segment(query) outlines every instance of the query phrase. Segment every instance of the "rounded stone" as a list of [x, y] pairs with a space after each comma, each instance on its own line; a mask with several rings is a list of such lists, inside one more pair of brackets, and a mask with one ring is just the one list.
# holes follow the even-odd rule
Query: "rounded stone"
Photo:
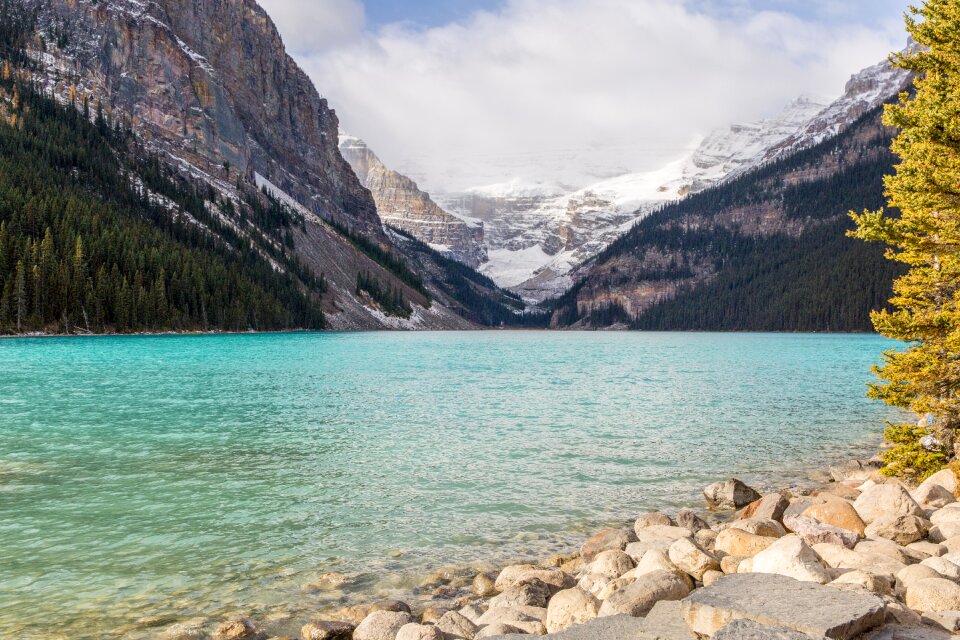
[[489, 597], [497, 594], [496, 583], [497, 574], [490, 572], [484, 572], [479, 574], [474, 578], [471, 589], [474, 594], [480, 597]]
[[613, 593], [602, 604], [598, 612], [599, 616], [625, 614], [636, 617], [645, 616], [656, 603], [663, 600], [680, 600], [689, 595], [691, 590], [688, 582], [676, 574], [664, 571], [658, 571], [638, 577], [636, 581]]
[[711, 570], [720, 570], [720, 564], [717, 558], [700, 547], [692, 540], [688, 538], [680, 538], [671, 545], [668, 551], [668, 556], [671, 562], [680, 569], [699, 581], [703, 578], [705, 572]]
[[353, 640], [396, 640], [396, 636], [402, 627], [413, 622], [411, 615], [406, 612], [386, 611], [382, 610], [370, 613], [356, 628], [353, 635]]
[[347, 622], [329, 621], [319, 621], [304, 625], [301, 630], [301, 640], [351, 640], [355, 626]]
[[908, 607], [918, 612], [945, 611], [951, 611], [960, 610], [960, 585], [944, 578], [929, 578], [918, 581], [907, 587], [905, 601]]
[[610, 529], [601, 532], [591, 537], [581, 547], [580, 554], [585, 562], [591, 562], [600, 552], [608, 550], [624, 550], [628, 544], [637, 540], [635, 533], [627, 529]]
[[586, 568], [586, 572], [592, 574], [601, 575], [611, 579], [617, 578], [634, 568], [635, 564], [632, 558], [624, 552], [619, 550], [610, 550], [599, 553], [596, 557]]
[[866, 526], [852, 504], [844, 500], [831, 500], [821, 504], [813, 505], [805, 509], [801, 515], [812, 518], [825, 524], [847, 530], [864, 536]]
[[575, 624], [582, 624], [596, 617], [601, 605], [599, 600], [591, 594], [579, 588], [572, 588], [557, 593], [550, 601], [548, 605], [545, 625], [548, 633], [555, 633]]
[[216, 628], [213, 635], [214, 640], [246, 640], [253, 637], [256, 633], [255, 625], [250, 620], [244, 619], [237, 619], [224, 622], [219, 624]]
[[409, 623], [400, 628], [394, 640], [445, 640], [443, 632], [434, 625], [425, 625], [414, 623]]
[[758, 535], [753, 534], [738, 528], [728, 528], [718, 534], [715, 544], [715, 550], [728, 556], [745, 557], [751, 557], [772, 545], [777, 538]]
[[674, 525], [669, 516], [660, 512], [648, 512], [639, 515], [635, 522], [634, 527], [635, 531], [639, 531], [639, 530], [649, 526], [653, 526], [657, 525], [662, 526], [670, 526]]
[[917, 516], [891, 515], [884, 515], [875, 519], [871, 524], [866, 527], [866, 536], [872, 538], [884, 538], [895, 542], [900, 545], [905, 545], [922, 540], [928, 533], [930, 526], [930, 522]]

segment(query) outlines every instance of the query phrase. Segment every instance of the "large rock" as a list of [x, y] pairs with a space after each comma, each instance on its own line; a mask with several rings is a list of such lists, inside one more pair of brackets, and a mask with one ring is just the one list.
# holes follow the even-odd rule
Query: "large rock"
[[934, 569], [930, 567], [920, 564], [916, 565], [911, 565], [904, 568], [896, 574], [895, 589], [896, 593], [902, 598], [910, 586], [919, 581], [932, 578], [942, 578], [943, 576]]
[[548, 599], [557, 591], [538, 579], [533, 579], [508, 588], [500, 594], [489, 601], [489, 607], [510, 607], [523, 606], [546, 607]]
[[860, 539], [860, 535], [855, 532], [825, 524], [810, 517], [804, 516], [791, 516], [784, 519], [785, 526], [809, 545], [824, 543], [842, 545], [852, 549]]
[[455, 611], [445, 613], [437, 622], [436, 625], [445, 635], [448, 640], [471, 640], [480, 628], [470, 620], [460, 613]]
[[871, 461], [849, 460], [829, 467], [830, 474], [835, 482], [840, 483], [840, 482], [853, 481], [860, 483], [868, 480], [875, 471], [879, 469], [879, 464]]
[[778, 538], [786, 534], [785, 528], [779, 521], [765, 518], [748, 518], [750, 519], [734, 520], [723, 527], [726, 528], [735, 528], [757, 535]]
[[356, 628], [353, 635], [353, 640], [396, 640], [397, 633], [404, 626], [414, 621], [408, 612], [376, 611], [366, 617]]
[[611, 579], [617, 578], [623, 575], [635, 567], [634, 561], [629, 555], [622, 551], [618, 550], [610, 550], [599, 553], [596, 557], [584, 570], [589, 574], [601, 575]]
[[951, 503], [935, 511], [930, 517], [931, 522], [935, 525], [938, 525], [943, 523], [960, 521], [960, 503]]
[[747, 505], [738, 515], [738, 519], [751, 519], [755, 518], [779, 521], [781, 520], [785, 511], [789, 505], [789, 501], [785, 497], [780, 494], [769, 494]]
[[646, 527], [655, 525], [662, 526], [670, 526], [674, 525], [669, 516], [660, 512], [647, 512], [639, 515], [635, 521], [634, 526], [634, 530], [637, 531]]
[[659, 571], [642, 575], [633, 583], [613, 593], [604, 601], [599, 610], [598, 616], [606, 616], [620, 614], [625, 614], [633, 616], [645, 616], [657, 602], [664, 600], [679, 600], [687, 596], [690, 592], [689, 583], [681, 577], [666, 571]]
[[513, 627], [525, 633], [536, 635], [542, 635], [546, 633], [544, 622], [547, 614], [546, 608], [526, 607], [518, 607], [502, 608], [489, 608], [476, 622], [479, 626], [491, 626], [499, 624], [505, 624]]
[[713, 509], [732, 510], [741, 508], [761, 498], [759, 493], [739, 480], [731, 478], [725, 481], [715, 483], [708, 486], [702, 491], [708, 506]]
[[484, 638], [496, 638], [500, 639], [517, 637], [522, 638], [528, 638], [528, 634], [518, 627], [504, 623], [496, 623], [481, 628], [474, 637], [478, 640]]
[[317, 621], [303, 626], [301, 630], [301, 640], [351, 640], [355, 629], [354, 625], [346, 622], [330, 621]]
[[245, 619], [236, 619], [220, 623], [216, 628], [213, 635], [214, 640], [250, 640], [256, 636], [256, 628], [252, 621]]
[[939, 509], [949, 504], [957, 502], [955, 496], [949, 491], [940, 485], [936, 484], [932, 484], [925, 487], [919, 487], [915, 490], [911, 492], [911, 495], [922, 507]]
[[954, 496], [958, 495], [960, 487], [956, 474], [950, 469], [944, 469], [932, 475], [919, 485], [917, 489], [918, 491], [926, 489], [933, 485], [939, 486], [945, 489]]
[[573, 577], [558, 569], [546, 569], [528, 564], [508, 566], [501, 571], [495, 582], [496, 591], [502, 592], [512, 587], [534, 580], [538, 580], [552, 587], [555, 591], [572, 587], [575, 583]]
[[474, 594], [480, 597], [489, 597], [497, 594], [496, 581], [498, 574], [494, 572], [482, 572], [474, 577], [471, 590]]
[[683, 527], [655, 525], [640, 530], [640, 535], [635, 535], [635, 541], [626, 545], [625, 552], [635, 560], [639, 560], [645, 553], [651, 550], [658, 550], [667, 551], [674, 541], [681, 538], [690, 538], [694, 535], [690, 530]]
[[727, 528], [719, 533], [715, 542], [715, 550], [719, 553], [739, 557], [751, 557], [771, 546], [777, 538], [755, 535], [736, 528]]
[[674, 565], [700, 582], [705, 572], [712, 570], [720, 570], [720, 565], [718, 559], [697, 545], [690, 538], [680, 538], [671, 545], [668, 551], [668, 557]]
[[851, 550], [839, 545], [827, 544], [820, 544], [812, 546], [815, 552], [828, 567], [836, 569], [859, 570], [874, 574], [892, 578], [908, 565], [887, 556], [874, 553], [865, 553]]
[[678, 527], [679, 526], [688, 529], [695, 534], [699, 531], [709, 529], [710, 525], [702, 518], [694, 512], [690, 510], [682, 510], [677, 513], [675, 520]]
[[[651, 610], [643, 620], [640, 633], [631, 640], [697, 640], [696, 636], [691, 632], [683, 617], [681, 601], [659, 601]], [[595, 640], [613, 640], [613, 638], [605, 638]]]
[[624, 550], [628, 544], [637, 540], [635, 533], [631, 530], [627, 529], [609, 529], [598, 533], [587, 540], [582, 546], [580, 552], [581, 557], [586, 562], [590, 562], [600, 553], [607, 550]]
[[737, 574], [727, 576], [695, 592], [683, 601], [682, 608], [684, 616], [691, 630], [705, 636], [712, 636], [723, 627], [737, 619], [751, 620], [765, 624], [782, 626], [810, 635], [837, 639], [854, 637], [883, 623], [885, 616], [885, 602], [876, 596], [838, 590], [778, 575], [750, 574]]
[[546, 626], [548, 633], [554, 633], [576, 624], [582, 624], [597, 617], [600, 606], [600, 601], [592, 595], [578, 588], [572, 588], [558, 593], [551, 599], [547, 607]]
[[752, 559], [751, 571], [755, 573], [777, 574], [790, 577], [802, 581], [807, 581], [825, 584], [831, 580], [830, 575], [820, 563], [820, 559], [814, 551], [796, 535], [789, 535], [779, 539], [771, 546], [755, 555]]
[[813, 518], [825, 524], [857, 533], [863, 537], [865, 533], [865, 524], [852, 504], [844, 500], [832, 500], [819, 504], [811, 505], [804, 510], [801, 515]]
[[915, 582], [907, 587], [905, 601], [908, 607], [918, 612], [945, 611], [960, 610], [960, 584], [944, 578], [929, 578]]
[[895, 542], [900, 545], [906, 545], [923, 539], [928, 533], [930, 526], [930, 522], [922, 518], [915, 516], [891, 515], [885, 515], [879, 517], [867, 526], [865, 532], [867, 537], [874, 538], [884, 538]]
[[925, 566], [935, 571], [943, 577], [956, 581], [960, 581], [960, 566], [942, 557], [931, 557], [921, 562], [919, 566]]
[[939, 543], [955, 537], [960, 536], [960, 520], [956, 521], [952, 521], [942, 522], [931, 527], [929, 531], [929, 539], [934, 542]]
[[414, 623], [410, 623], [402, 627], [398, 632], [395, 640], [445, 640], [444, 634], [440, 629], [433, 625], [425, 625]]
[[680, 575], [685, 573], [670, 560], [667, 552], [660, 550], [652, 550], [645, 553], [634, 569], [626, 575], [631, 576], [635, 578], [645, 574], [657, 571], [666, 571]]
[[738, 619], [726, 625], [713, 636], [713, 640], [814, 640], [811, 636], [784, 626], [762, 624], [753, 620], [743, 619]]
[[855, 570], [844, 573], [828, 584], [840, 588], [845, 588], [851, 585], [861, 588], [867, 591], [881, 595], [886, 595], [892, 593], [893, 589], [893, 580], [888, 576], [880, 576], [863, 571]]
[[[643, 637], [638, 635], [644, 623], [643, 619], [625, 615], [617, 615], [594, 619], [582, 625], [575, 625], [557, 633], [549, 635], [550, 640], [619, 640], [623, 639], [638, 640]], [[509, 635], [497, 635], [497, 640], [530, 640], [529, 635], [511, 634]], [[675, 640], [671, 638], [663, 640]]]
[[881, 538], [874, 538], [876, 539], [864, 540], [858, 543], [854, 550], [861, 553], [873, 554], [886, 556], [904, 564], [912, 564], [926, 558], [927, 556], [918, 552], [913, 551], [899, 545], [893, 541]]
[[853, 505], [863, 521], [868, 524], [885, 515], [924, 516], [923, 510], [902, 486], [896, 483], [889, 483], [870, 486], [857, 498]]

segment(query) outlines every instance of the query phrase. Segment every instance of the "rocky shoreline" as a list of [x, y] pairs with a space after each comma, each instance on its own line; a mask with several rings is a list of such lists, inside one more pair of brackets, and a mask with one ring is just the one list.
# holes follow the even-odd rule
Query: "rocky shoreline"
[[[960, 634], [960, 483], [952, 470], [941, 471], [914, 489], [880, 474], [878, 460], [852, 460], [830, 467], [830, 480], [812, 488], [789, 488], [763, 495], [734, 478], [704, 488], [705, 511], [653, 512], [640, 514], [631, 527], [606, 529], [588, 538], [577, 551], [530, 563], [478, 571], [465, 568], [436, 572], [425, 580], [436, 600], [424, 609], [394, 600], [355, 605], [304, 623], [300, 640], [470, 640], [488, 638], [518, 640], [531, 635], [567, 640], [694, 640], [698, 638], [794, 640], [934, 640]], [[221, 622], [210, 634], [205, 624], [177, 623], [158, 632], [160, 640], [288, 640], [264, 633], [256, 621], [239, 618]], [[336, 588], [347, 577], [329, 573], [314, 588]]]

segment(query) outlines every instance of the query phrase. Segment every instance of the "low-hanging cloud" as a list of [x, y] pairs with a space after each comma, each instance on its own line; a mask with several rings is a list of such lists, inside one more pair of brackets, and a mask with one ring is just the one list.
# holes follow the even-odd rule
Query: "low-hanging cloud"
[[[302, 36], [317, 10], [294, 16], [301, 26], [288, 23], [296, 0], [265, 0], [285, 36], [298, 43], [290, 48], [338, 112], [344, 129], [365, 139], [389, 165], [413, 175], [431, 190], [456, 190], [514, 178], [581, 186], [599, 177], [650, 169], [680, 155], [696, 136], [733, 122], [769, 116], [800, 93], [838, 94], [851, 73], [877, 61], [906, 40], [899, 25], [893, 20], [881, 27], [816, 21], [785, 12], [752, 10], [732, 16], [708, 13], [674, 0], [511, 0], [498, 12], [479, 12], [464, 21], [426, 30], [399, 25], [353, 35], [332, 46], [310, 47]], [[347, 0], [333, 4], [360, 6]], [[335, 22], [321, 17], [321, 25]]]

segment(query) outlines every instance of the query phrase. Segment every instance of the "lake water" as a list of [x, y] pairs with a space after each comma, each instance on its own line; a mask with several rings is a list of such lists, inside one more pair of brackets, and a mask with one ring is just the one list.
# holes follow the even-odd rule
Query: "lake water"
[[[474, 561], [540, 557], [577, 543], [592, 529], [648, 509], [700, 505], [699, 488], [732, 473], [750, 481], [802, 474], [835, 458], [876, 447], [888, 409], [863, 397], [870, 366], [891, 343], [875, 336], [723, 334], [486, 332], [478, 333], [379, 333], [0, 340], [0, 638], [152, 638], [152, 623], [241, 612], [268, 622], [272, 631], [293, 634], [311, 613], [357, 602], [356, 591], [410, 597], [424, 574], [437, 567]], [[300, 587], [333, 570], [353, 578], [342, 591], [311, 593]]]

